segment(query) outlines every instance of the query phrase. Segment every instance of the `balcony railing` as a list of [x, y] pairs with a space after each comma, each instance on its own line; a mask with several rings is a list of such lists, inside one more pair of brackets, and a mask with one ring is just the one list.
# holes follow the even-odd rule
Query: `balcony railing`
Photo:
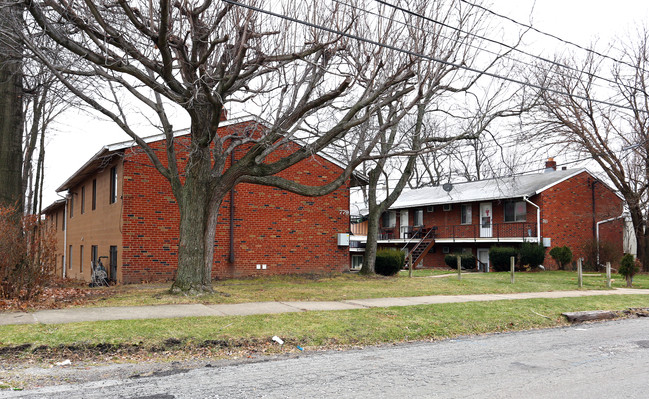
[[382, 228], [379, 235], [379, 240], [405, 239], [416, 238], [427, 232], [431, 229], [435, 230], [434, 235], [435, 239], [460, 239], [464, 240], [469, 239], [490, 239], [494, 240], [507, 239], [531, 239], [537, 237], [537, 227], [536, 223], [519, 222], [515, 223], [497, 223], [486, 225], [477, 224], [463, 225], [427, 226], [407, 226], [387, 228]]

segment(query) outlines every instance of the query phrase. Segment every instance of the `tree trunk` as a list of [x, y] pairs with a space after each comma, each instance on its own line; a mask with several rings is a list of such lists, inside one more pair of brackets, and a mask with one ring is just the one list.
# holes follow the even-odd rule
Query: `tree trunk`
[[[179, 230], [180, 238], [178, 257], [178, 265], [176, 277], [171, 289], [172, 291], [192, 295], [211, 290], [210, 275], [206, 276], [206, 241], [209, 234], [207, 230], [208, 222], [208, 212], [210, 201], [208, 194], [208, 186], [188, 178], [184, 185], [182, 199], [178, 201], [180, 212], [180, 226]], [[214, 235], [212, 231], [212, 246], [214, 241]]]
[[211, 191], [213, 177], [211, 175], [212, 158], [207, 138], [210, 133], [210, 115], [208, 111], [203, 113], [197, 112], [198, 116], [192, 114], [192, 142], [190, 146], [189, 159], [185, 168], [185, 184], [173, 190], [180, 209], [180, 241], [178, 255], [178, 265], [176, 277], [171, 289], [172, 292], [178, 292], [188, 295], [195, 295], [207, 291], [211, 291], [211, 270], [213, 262], [213, 256], [209, 260], [206, 255], [207, 248], [211, 246], [213, 251], [215, 232], [210, 223], [210, 205], [214, 204]]
[[368, 227], [366, 245], [362, 267], [359, 273], [367, 275], [375, 273], [375, 264], [377, 249], [377, 245], [379, 226], [379, 220], [382, 213], [380, 207], [376, 206], [370, 208], [370, 212], [368, 216]]
[[22, 136], [23, 132], [22, 85], [21, 61], [22, 57], [22, 47], [18, 35], [14, 34], [15, 30], [20, 29], [21, 13], [20, 3], [0, 0], [0, 204], [11, 205], [17, 205], [17, 210], [21, 213], [23, 207], [22, 196]]
[[626, 287], [631, 288], [632, 288], [632, 276], [627, 275], [626, 278]]

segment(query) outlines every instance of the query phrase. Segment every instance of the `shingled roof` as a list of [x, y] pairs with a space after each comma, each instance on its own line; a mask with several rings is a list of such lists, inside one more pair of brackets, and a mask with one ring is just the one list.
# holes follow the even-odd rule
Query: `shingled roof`
[[445, 191], [442, 186], [436, 186], [404, 191], [399, 198], [389, 209], [396, 209], [466, 202], [485, 201], [530, 197], [583, 172], [587, 173], [597, 179], [588, 169], [576, 169], [559, 170], [550, 172], [514, 176], [453, 184], [450, 191]]

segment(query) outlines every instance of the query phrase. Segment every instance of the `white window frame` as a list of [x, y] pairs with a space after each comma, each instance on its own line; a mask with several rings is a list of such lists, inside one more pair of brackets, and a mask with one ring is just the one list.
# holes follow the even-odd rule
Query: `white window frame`
[[352, 255], [351, 271], [352, 270], [359, 270], [362, 268], [363, 256], [364, 255]]
[[[396, 227], [396, 211], [385, 211], [387, 212], [383, 215], [387, 214], [388, 216], [388, 225], [383, 224], [383, 226], [381, 227], [388, 228], [392, 228]], [[386, 222], [385, 221], [384, 215], [382, 222]]]
[[468, 225], [472, 224], [472, 205], [470, 204], [464, 204], [466, 205], [461, 205], [460, 209], [461, 217], [461, 224], [464, 225]]
[[452, 205], [450, 204], [444, 204], [443, 207], [443, 211], [451, 211], [452, 209]]
[[424, 225], [423, 221], [423, 217], [424, 213], [423, 209], [418, 209], [414, 211], [413, 220], [413, 225], [418, 227]]
[[[526, 202], [521, 200], [522, 201], [506, 201], [503, 206], [503, 214], [504, 222], [523, 222], [527, 221], [527, 215]], [[513, 220], [511, 219], [508, 220], [508, 216], [507, 207], [509, 204], [513, 204]], [[519, 204], [523, 205], [522, 213], [517, 213], [517, 209]]]

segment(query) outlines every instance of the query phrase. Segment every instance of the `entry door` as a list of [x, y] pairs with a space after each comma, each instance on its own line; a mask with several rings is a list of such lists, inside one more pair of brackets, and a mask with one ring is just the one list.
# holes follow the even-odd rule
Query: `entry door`
[[[487, 249], [477, 249], [477, 257], [480, 262], [481, 262], [480, 267], [484, 267], [484, 272], [489, 272], [489, 250]], [[483, 263], [486, 266], [482, 266]]]
[[480, 204], [480, 237], [487, 238], [492, 236], [492, 202], [485, 202]]
[[398, 238], [405, 238], [405, 234], [408, 230], [409, 214], [408, 210], [401, 210], [400, 213], [400, 237]]

